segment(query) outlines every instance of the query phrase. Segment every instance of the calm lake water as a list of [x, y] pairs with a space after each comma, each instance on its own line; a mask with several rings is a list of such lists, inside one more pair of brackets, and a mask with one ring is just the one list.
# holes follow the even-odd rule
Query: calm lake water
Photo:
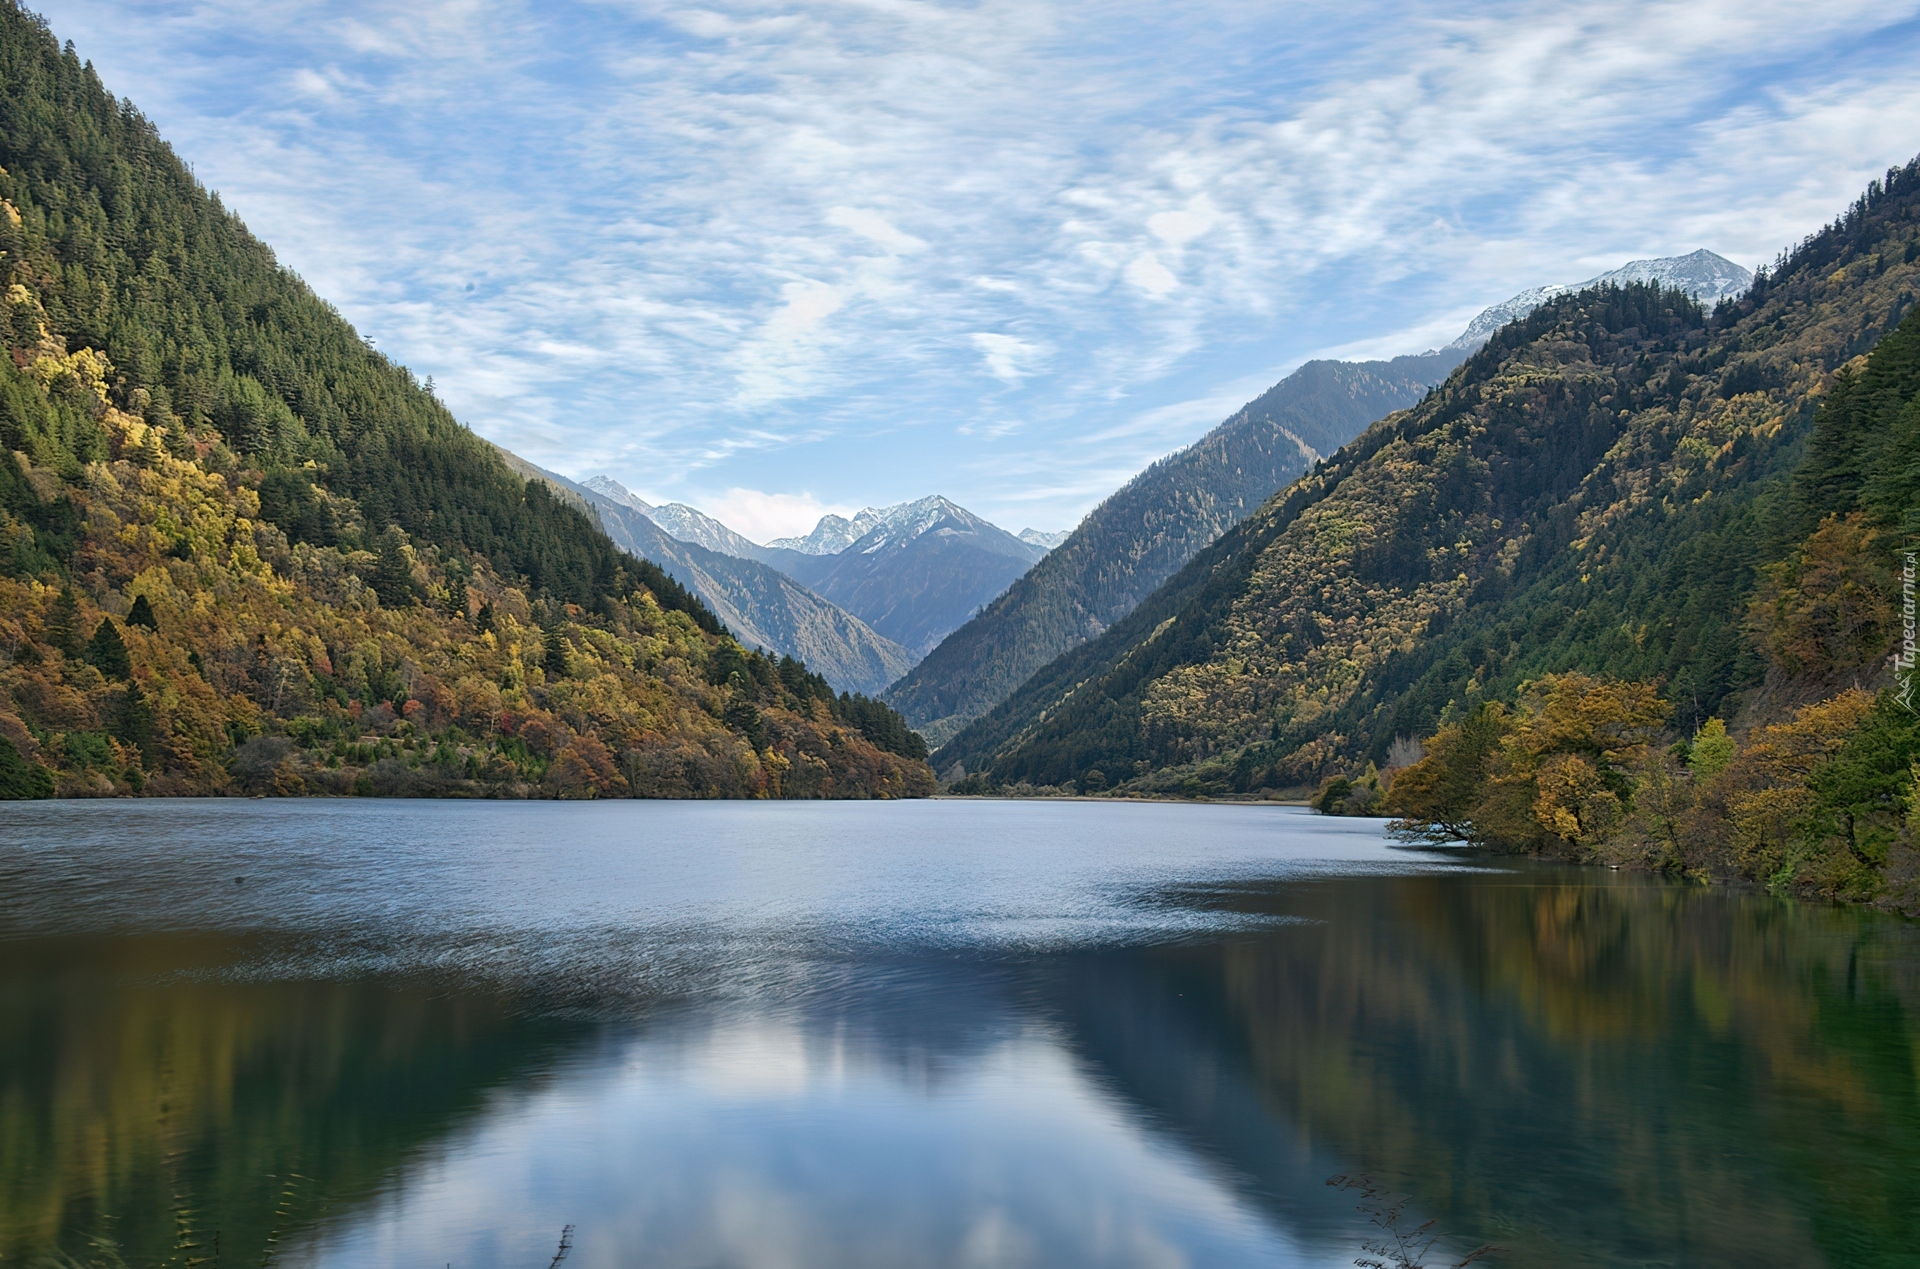
[[1273, 807], [963, 802], [870, 804], [242, 802], [0, 804], [0, 1264], [543, 1267], [571, 1227], [567, 1267], [1350, 1266], [1371, 1227], [1330, 1175], [1363, 1173], [1409, 1199], [1406, 1227], [1431, 1218], [1458, 1251], [1492, 1240], [1504, 1265], [1915, 1265], [1920, 1254], [1920, 927], [1891, 918], [1585, 870], [1393, 848], [1377, 821], [1331, 820]]

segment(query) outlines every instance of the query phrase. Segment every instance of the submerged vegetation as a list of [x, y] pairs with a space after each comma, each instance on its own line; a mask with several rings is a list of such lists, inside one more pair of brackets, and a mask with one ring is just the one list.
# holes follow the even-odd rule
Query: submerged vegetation
[[585, 514], [516, 475], [403, 368], [376, 353], [200, 186], [153, 129], [27, 12], [0, 5], [0, 513], [0, 796], [178, 793], [887, 797], [930, 792], [923, 746], [883, 704], [835, 693], [803, 664], [742, 649], [703, 605], [653, 564], [620, 552]]

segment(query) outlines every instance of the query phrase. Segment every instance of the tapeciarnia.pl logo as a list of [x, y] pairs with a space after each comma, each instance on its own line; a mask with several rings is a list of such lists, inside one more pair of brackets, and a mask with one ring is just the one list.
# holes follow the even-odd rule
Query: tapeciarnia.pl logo
[[1901, 582], [1902, 641], [1893, 658], [1898, 701], [1911, 713], [1916, 712], [1914, 702], [1916, 654], [1916, 555], [1920, 553], [1914, 549], [1904, 549]]

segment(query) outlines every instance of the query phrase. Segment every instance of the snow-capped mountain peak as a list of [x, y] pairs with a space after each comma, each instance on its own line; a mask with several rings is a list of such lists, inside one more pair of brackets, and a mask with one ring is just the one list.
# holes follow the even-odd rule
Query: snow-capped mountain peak
[[1685, 256], [1636, 260], [1575, 285], [1555, 284], [1527, 290], [1478, 314], [1459, 337], [1445, 347], [1449, 350], [1475, 350], [1504, 325], [1523, 317], [1557, 295], [1609, 283], [1620, 284], [1656, 282], [1668, 288], [1684, 290], [1710, 309], [1722, 299], [1742, 294], [1752, 283], [1752, 273], [1743, 267], [1703, 248]]
[[848, 548], [876, 524], [880, 513], [869, 507], [850, 520], [834, 514], [823, 516], [810, 533], [804, 536], [773, 539], [768, 545], [811, 555], [835, 555]]
[[581, 486], [614, 502], [643, 514], [672, 538], [740, 558], [754, 558], [755, 544], [722, 523], [685, 504], [673, 503], [657, 506], [650, 505], [609, 476], [600, 474], [578, 482]]
[[615, 502], [645, 514], [651, 514], [654, 508], [608, 475], [599, 474], [578, 482], [583, 486]]
[[1022, 529], [1016, 536], [1022, 541], [1046, 551], [1051, 551], [1056, 548], [1072, 534], [1071, 528], [1057, 531], [1043, 531], [1030, 527]]
[[941, 496], [933, 496], [882, 508], [865, 508], [851, 519], [835, 515], [824, 516], [807, 536], [776, 539], [768, 545], [812, 555], [836, 555], [860, 543], [862, 551], [872, 551], [888, 544], [907, 541], [937, 526], [942, 519], [951, 519], [968, 528], [995, 527]]

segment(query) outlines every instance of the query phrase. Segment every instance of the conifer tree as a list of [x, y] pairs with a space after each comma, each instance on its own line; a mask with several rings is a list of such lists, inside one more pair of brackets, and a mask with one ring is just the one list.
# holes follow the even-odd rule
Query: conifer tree
[[47, 641], [69, 658], [77, 657], [81, 650], [80, 620], [76, 598], [70, 585], [64, 587], [55, 601], [46, 622]]
[[103, 618], [88, 644], [85, 659], [110, 679], [129, 679], [131, 674], [130, 658], [122, 637], [111, 618]]
[[136, 597], [125, 623], [130, 627], [139, 626], [156, 632], [158, 628], [149, 600], [145, 594]]
[[371, 583], [382, 604], [391, 607], [403, 607], [413, 600], [415, 592], [411, 569], [403, 549], [404, 536], [398, 528], [390, 527], [381, 536]]

